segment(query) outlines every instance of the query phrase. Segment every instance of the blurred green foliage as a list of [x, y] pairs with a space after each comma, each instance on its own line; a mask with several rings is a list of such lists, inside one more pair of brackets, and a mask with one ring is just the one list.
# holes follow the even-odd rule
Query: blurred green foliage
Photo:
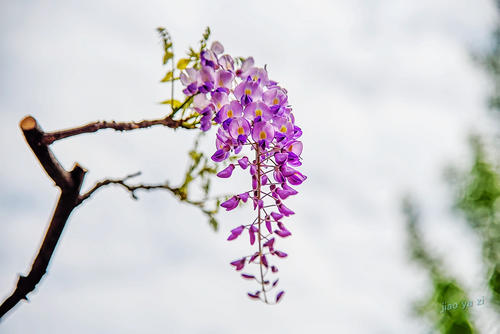
[[452, 175], [452, 183], [455, 189], [455, 208], [459, 213], [463, 213], [469, 225], [477, 234], [481, 238], [483, 261], [487, 271], [487, 282], [492, 294], [492, 301], [500, 312], [500, 170], [492, 163], [488, 159], [484, 145], [478, 136], [473, 136], [470, 141], [473, 154], [473, 161], [471, 169], [465, 172], [454, 172]]
[[[419, 211], [415, 203], [410, 198], [405, 198], [403, 202], [403, 210], [406, 220], [406, 227], [408, 238], [408, 247], [411, 258], [423, 268], [428, 274], [432, 283], [432, 290], [429, 296], [414, 304], [414, 310], [418, 315], [423, 317], [429, 321], [437, 332], [445, 334], [468, 334], [477, 332], [474, 325], [469, 312], [469, 308], [463, 308], [460, 303], [469, 301], [467, 294], [460, 286], [457, 280], [446, 274], [443, 268], [441, 261], [434, 255], [430, 251], [428, 247], [424, 242], [419, 227]], [[457, 307], [449, 309], [448, 305], [454, 305], [456, 303]]]
[[[454, 194], [454, 211], [464, 216], [469, 226], [477, 235], [481, 244], [483, 262], [486, 274], [485, 280], [491, 295], [491, 304], [497, 312], [500, 312], [500, 170], [494, 158], [498, 157], [499, 149], [494, 144], [486, 145], [480, 135], [475, 135], [469, 140], [473, 158], [468, 170], [449, 169], [447, 175]], [[417, 306], [418, 313], [430, 320], [436, 330], [441, 333], [472, 333], [476, 331], [467, 310], [454, 309], [441, 312], [436, 305], [443, 302], [453, 303], [462, 300], [467, 300], [465, 291], [456, 280], [446, 274], [438, 259], [432, 254], [430, 249], [424, 245], [418, 227], [418, 211], [410, 200], [405, 199], [403, 208], [407, 221], [407, 231], [412, 259], [420, 264], [429, 273], [433, 286], [433, 295]], [[500, 111], [500, 21], [493, 34], [491, 50], [482, 57], [477, 57], [491, 78], [493, 90], [488, 102], [493, 110]], [[500, 0], [496, 0], [497, 9], [500, 14]]]
[[[489, 102], [491, 108], [495, 110], [500, 111], [500, 22], [494, 31], [492, 40], [493, 44], [490, 51], [483, 60], [486, 69], [489, 73], [493, 84], [493, 92], [490, 97]], [[500, 14], [500, 0], [497, 0], [496, 3], [498, 13]]]

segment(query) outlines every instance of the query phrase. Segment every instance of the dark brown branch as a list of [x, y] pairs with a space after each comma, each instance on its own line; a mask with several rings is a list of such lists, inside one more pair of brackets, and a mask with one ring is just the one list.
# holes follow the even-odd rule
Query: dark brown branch
[[57, 186], [61, 188], [72, 186], [73, 182], [70, 173], [62, 167], [46, 144], [41, 143], [45, 135], [33, 117], [27, 116], [19, 123], [27, 142], [44, 169]]
[[70, 172], [63, 169], [57, 161], [48, 147], [40, 142], [43, 134], [35, 119], [31, 117], [27, 117], [21, 121], [20, 126], [28, 143], [36, 156], [43, 167], [61, 190], [60, 196], [55, 210], [41, 246], [37, 255], [27, 276], [20, 276], [15, 289], [11, 295], [0, 305], [0, 319], [17, 304], [21, 300], [27, 300], [27, 294], [33, 291], [45, 273], [62, 232], [71, 213], [76, 206], [84, 176], [85, 176], [86, 170], [76, 164]]
[[180, 128], [191, 129], [195, 128], [195, 124], [187, 122], [193, 117], [177, 120], [173, 118], [178, 111], [188, 106], [193, 99], [193, 96], [189, 96], [179, 107], [173, 109], [171, 114], [161, 119], [149, 120], [144, 120], [137, 122], [131, 122], [99, 121], [94, 122], [78, 127], [46, 133], [44, 133], [41, 142], [46, 145], [49, 145], [58, 140], [85, 133], [90, 133], [98, 131], [102, 129], [113, 129], [117, 131], [129, 131], [138, 129], [147, 128], [157, 125], [160, 125], [175, 129]]
[[131, 122], [99, 121], [90, 123], [79, 127], [63, 130], [47, 133], [45, 133], [42, 139], [43, 144], [48, 145], [52, 144], [55, 141], [69, 137], [85, 133], [91, 133], [103, 129], [113, 129], [117, 131], [129, 131], [144, 128], [148, 128], [157, 125], [162, 125], [171, 128], [177, 128], [181, 127], [188, 128], [192, 128], [184, 123], [184, 120], [175, 120], [169, 117], [160, 119], [152, 120], [145, 120], [137, 122]]

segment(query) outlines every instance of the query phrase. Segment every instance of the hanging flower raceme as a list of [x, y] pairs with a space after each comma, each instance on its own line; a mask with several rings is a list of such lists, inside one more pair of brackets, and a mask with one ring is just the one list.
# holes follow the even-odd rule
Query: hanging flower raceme
[[[188, 96], [193, 96], [193, 107], [201, 117], [200, 128], [205, 132], [214, 125], [218, 126], [215, 142], [216, 150], [211, 159], [220, 163], [231, 156], [242, 153], [243, 147], [247, 148], [245, 155], [219, 172], [217, 176], [223, 178], [230, 178], [236, 168], [249, 171], [252, 189], [233, 196], [220, 205], [228, 211], [235, 209], [240, 203], [250, 200], [257, 215], [251, 223], [234, 228], [228, 238], [230, 242], [248, 233], [250, 245], [257, 247], [255, 251], [230, 263], [245, 279], [254, 280], [260, 285], [259, 290], [247, 293], [249, 297], [269, 303], [268, 294], [278, 285], [278, 279], [269, 277], [277, 273], [278, 269], [273, 259], [285, 258], [288, 254], [276, 248], [276, 239], [289, 237], [291, 233], [284, 223], [284, 218], [295, 213], [283, 203], [287, 198], [298, 193], [293, 187], [299, 185], [306, 180], [306, 176], [295, 169], [301, 165], [302, 142], [298, 140], [302, 133], [301, 129], [297, 126], [288, 101], [287, 91], [275, 81], [269, 80], [267, 69], [254, 67], [254, 59], [250, 57], [240, 62], [240, 66], [235, 66], [236, 61], [229, 55], [222, 55], [225, 48], [218, 42], [214, 42], [210, 49], [201, 50], [199, 66], [185, 69], [179, 77], [186, 88], [182, 91]], [[275, 294], [274, 302], [279, 302], [285, 292], [280, 291]], [[251, 265], [255, 265], [254, 273], [251, 273]]]

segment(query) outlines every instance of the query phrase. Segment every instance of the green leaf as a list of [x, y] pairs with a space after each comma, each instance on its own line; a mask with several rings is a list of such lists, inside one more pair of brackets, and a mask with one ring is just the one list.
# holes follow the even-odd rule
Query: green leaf
[[161, 81], [162, 82], [167, 82], [171, 80], [172, 80], [173, 76], [173, 72], [171, 71], [169, 71], [164, 77]]
[[180, 70], [184, 70], [188, 65], [190, 63], [190, 59], [186, 58], [182, 58], [178, 61], [177, 66], [177, 68]]
[[164, 65], [167, 64], [168, 60], [172, 59], [174, 55], [172, 52], [166, 51], [163, 58], [163, 63]]
[[175, 100], [167, 99], [169, 100], [165, 100], [159, 103], [163, 104], [167, 104], [172, 105], [173, 103], [173, 107], [174, 109], [179, 107], [181, 104], [181, 102], [177, 100], [173, 99]]
[[212, 216], [210, 216], [209, 221], [210, 226], [212, 227], [214, 231], [217, 231], [218, 229], [218, 221]]
[[203, 34], [203, 40], [207, 41], [209, 39], [211, 32], [210, 27], [207, 26], [204, 33]]

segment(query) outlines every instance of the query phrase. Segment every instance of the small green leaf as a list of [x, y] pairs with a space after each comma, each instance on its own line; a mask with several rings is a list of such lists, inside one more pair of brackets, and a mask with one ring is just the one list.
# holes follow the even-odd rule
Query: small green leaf
[[170, 81], [173, 77], [173, 72], [171, 71], [169, 71], [164, 77], [161, 81], [162, 82], [166, 82]]
[[217, 231], [218, 229], [218, 222], [212, 215], [209, 219], [209, 223], [211, 227], [212, 227], [214, 231]]
[[180, 70], [184, 70], [188, 65], [190, 63], [190, 59], [186, 58], [183, 58], [179, 60], [177, 64], [177, 68]]
[[164, 65], [167, 64], [168, 60], [172, 59], [174, 54], [172, 52], [166, 51], [163, 58], [163, 63]]
[[167, 104], [172, 105], [173, 103], [173, 107], [174, 109], [179, 107], [181, 104], [181, 102], [177, 100], [173, 99], [175, 100], [167, 99], [169, 100], [165, 100], [159, 103], [163, 104]]

